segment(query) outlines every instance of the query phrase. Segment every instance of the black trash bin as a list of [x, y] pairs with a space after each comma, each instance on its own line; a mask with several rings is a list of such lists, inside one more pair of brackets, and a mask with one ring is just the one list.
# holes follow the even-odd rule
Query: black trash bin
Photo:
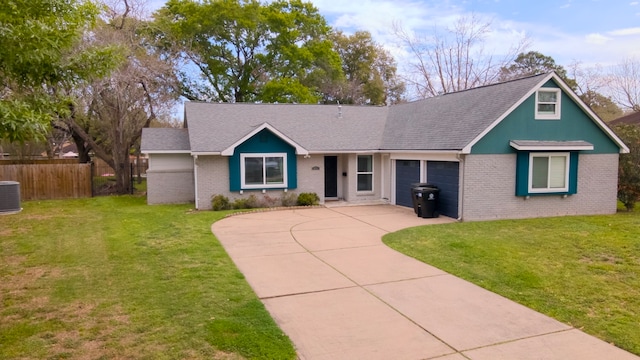
[[412, 196], [414, 207], [414, 211], [418, 217], [427, 218], [435, 218], [439, 216], [437, 209], [439, 195], [440, 189], [432, 185], [427, 186], [417, 186], [412, 188]]
[[432, 188], [436, 188], [437, 190], [437, 186], [427, 183], [412, 183], [410, 188], [411, 194], [412, 204], [414, 209], [414, 213], [418, 214], [418, 203], [416, 193], [416, 188], [421, 188], [425, 187]]

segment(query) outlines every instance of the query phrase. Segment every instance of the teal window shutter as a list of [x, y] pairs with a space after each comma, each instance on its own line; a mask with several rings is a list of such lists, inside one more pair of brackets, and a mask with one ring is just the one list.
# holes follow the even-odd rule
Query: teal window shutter
[[568, 194], [577, 194], [578, 174], [578, 165], [579, 153], [575, 151], [570, 153], [570, 158], [569, 181], [569, 189]]
[[529, 152], [525, 151], [517, 151], [516, 177], [516, 196], [529, 196], [528, 189], [529, 167]]

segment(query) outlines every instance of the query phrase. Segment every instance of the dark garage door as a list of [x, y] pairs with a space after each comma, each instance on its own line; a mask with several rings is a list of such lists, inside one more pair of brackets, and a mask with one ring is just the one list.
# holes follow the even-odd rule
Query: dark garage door
[[458, 206], [459, 184], [459, 162], [429, 161], [427, 163], [427, 182], [436, 186], [440, 189], [438, 210], [440, 214], [453, 218], [458, 218]]
[[411, 184], [416, 183], [420, 181], [420, 161], [416, 160], [396, 160], [396, 204], [403, 206], [413, 207], [411, 196]]

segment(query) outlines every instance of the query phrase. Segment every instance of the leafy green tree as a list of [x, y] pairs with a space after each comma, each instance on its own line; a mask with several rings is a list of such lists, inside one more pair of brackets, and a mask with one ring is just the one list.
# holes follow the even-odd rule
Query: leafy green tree
[[0, 75], [0, 137], [13, 141], [25, 141], [31, 139], [43, 139], [49, 127], [50, 121], [58, 115], [68, 112], [69, 99], [59, 91], [61, 87], [70, 86], [92, 78], [106, 74], [118, 60], [114, 49], [89, 47], [79, 50], [74, 48], [82, 36], [84, 30], [92, 26], [99, 12], [98, 6], [88, 1], [68, 0], [5, 0], [0, 3]]
[[337, 30], [332, 36], [335, 48], [342, 61], [342, 68], [346, 80], [337, 84], [325, 92], [325, 101], [337, 101], [348, 104], [360, 104], [381, 105], [397, 103], [401, 101], [406, 85], [397, 77], [397, 67], [394, 59], [390, 53], [374, 42], [369, 32], [359, 31], [352, 35], [346, 35]]
[[551, 57], [536, 51], [530, 51], [526, 53], [520, 53], [516, 58], [511, 65], [502, 67], [500, 71], [500, 80], [502, 81], [546, 73], [554, 71], [573, 89], [575, 90], [577, 85], [574, 79], [569, 78], [566, 69], [560, 65], [556, 64], [555, 60]]
[[181, 95], [191, 100], [233, 102], [263, 101], [268, 102], [317, 102], [321, 97], [320, 88], [341, 78], [340, 58], [333, 50], [329, 37], [330, 29], [316, 8], [309, 3], [298, 0], [280, 0], [263, 4], [256, 0], [203, 1], [185, 0], [169, 0], [166, 5], [154, 15], [160, 31], [157, 38], [165, 51], [179, 56], [186, 65], [180, 75], [182, 82]]
[[630, 150], [629, 154], [620, 154], [618, 188], [618, 198], [624, 205], [628, 211], [633, 211], [635, 204], [640, 198], [640, 126], [634, 125], [619, 125], [614, 128], [615, 133], [626, 143]]
[[623, 111], [618, 106], [611, 98], [603, 95], [593, 90], [588, 90], [588, 91], [578, 96], [605, 122], [608, 122], [624, 115]]

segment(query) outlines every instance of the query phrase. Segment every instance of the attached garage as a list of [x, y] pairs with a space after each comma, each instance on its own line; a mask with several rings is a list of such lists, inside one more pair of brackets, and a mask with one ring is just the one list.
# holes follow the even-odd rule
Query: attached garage
[[395, 184], [396, 204], [402, 206], [413, 207], [411, 195], [411, 184], [420, 182], [420, 160], [395, 160], [396, 168], [396, 180]]
[[427, 161], [427, 183], [437, 186], [440, 190], [438, 205], [438, 210], [440, 214], [450, 217], [455, 219], [459, 217], [459, 162], [437, 161]]

